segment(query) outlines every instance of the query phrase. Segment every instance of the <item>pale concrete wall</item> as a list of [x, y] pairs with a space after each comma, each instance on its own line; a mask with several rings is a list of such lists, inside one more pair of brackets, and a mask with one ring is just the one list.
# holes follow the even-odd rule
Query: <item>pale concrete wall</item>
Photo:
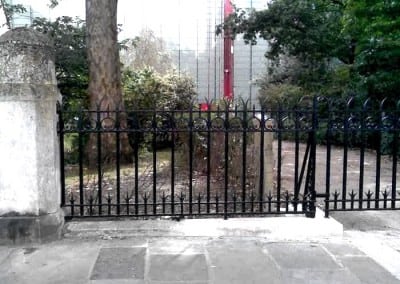
[[56, 101], [60, 98], [55, 75], [55, 68], [52, 49], [52, 44], [48, 38], [41, 34], [26, 28], [19, 28], [8, 32], [0, 37], [0, 188], [0, 243], [10, 241], [14, 242], [39, 241], [59, 236], [63, 222], [63, 218], [60, 208], [60, 188], [59, 151], [57, 133]]

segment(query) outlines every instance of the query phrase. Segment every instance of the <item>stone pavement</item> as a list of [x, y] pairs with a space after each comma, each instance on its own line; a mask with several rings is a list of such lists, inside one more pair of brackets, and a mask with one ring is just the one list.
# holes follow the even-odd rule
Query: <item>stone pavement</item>
[[[144, 283], [198, 283], [230, 283], [246, 284], [251, 283], [388, 283], [400, 283], [400, 253], [386, 246], [372, 237], [368, 239], [364, 232], [343, 233], [340, 224], [332, 219], [309, 219], [302, 217], [231, 219], [225, 221], [220, 219], [171, 221], [165, 220], [103, 222], [95, 221], [76, 222], [68, 223], [64, 239], [46, 244], [17, 245], [9, 247], [0, 247], [0, 283]], [[381, 251], [381, 258], [376, 262], [372, 247]], [[314, 230], [308, 234], [300, 229]], [[293, 230], [287, 229], [290, 224]], [[387, 267], [385, 263], [393, 264]]]

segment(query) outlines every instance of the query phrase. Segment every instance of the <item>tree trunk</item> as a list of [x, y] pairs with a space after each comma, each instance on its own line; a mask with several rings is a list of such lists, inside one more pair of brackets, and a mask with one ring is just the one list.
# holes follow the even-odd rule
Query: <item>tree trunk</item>
[[[115, 110], [124, 110], [122, 98], [121, 76], [119, 52], [117, 36], [118, 36], [117, 17], [117, 0], [86, 0], [87, 47], [88, 51], [89, 79], [89, 85], [88, 90], [91, 110], [110, 111], [110, 113], [102, 113], [101, 118], [103, 121], [102, 127], [111, 128], [117, 127], [114, 123], [116, 118], [121, 126], [126, 125], [123, 113], [117, 118]], [[129, 160], [129, 144], [126, 134], [121, 133], [119, 137], [114, 133], [103, 133], [101, 137], [101, 150], [103, 163], [112, 162], [118, 157], [121, 161]], [[94, 134], [90, 136], [88, 144], [88, 156], [89, 166], [93, 166], [96, 164], [98, 137]], [[120, 142], [119, 153], [117, 153], [117, 138]], [[95, 121], [98, 117], [91, 117]]]
[[95, 110], [99, 103], [101, 110], [113, 110], [122, 103], [121, 77], [119, 53], [117, 37], [118, 36], [117, 25], [117, 0], [86, 0], [87, 45], [88, 51], [89, 75], [89, 87], [90, 107]]

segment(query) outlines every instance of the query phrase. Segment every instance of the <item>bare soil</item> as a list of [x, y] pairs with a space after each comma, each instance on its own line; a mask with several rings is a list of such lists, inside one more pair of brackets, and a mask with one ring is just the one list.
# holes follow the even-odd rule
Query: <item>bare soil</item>
[[[364, 174], [360, 175], [361, 170], [360, 163], [360, 149], [348, 149], [346, 158], [347, 166], [344, 165], [345, 152], [343, 147], [338, 147], [332, 146], [331, 150], [330, 171], [330, 175], [328, 180], [326, 179], [327, 167], [327, 147], [322, 145], [318, 145], [316, 151], [316, 191], [319, 193], [324, 193], [328, 185], [331, 193], [336, 191], [341, 192], [345, 186], [347, 193], [353, 191], [358, 193], [360, 182], [363, 182], [363, 189], [364, 193], [370, 191], [375, 192], [376, 188], [377, 174], [377, 156], [375, 151], [371, 150], [366, 150], [364, 154], [364, 159], [363, 168]], [[282, 164], [281, 171], [282, 191], [293, 191], [294, 185], [295, 161], [295, 143], [294, 142], [282, 142]], [[393, 159], [389, 156], [382, 156], [380, 161], [379, 190], [382, 192], [386, 190], [391, 192], [392, 186]], [[302, 165], [306, 148], [306, 144], [301, 144], [299, 148], [299, 173]], [[277, 141], [274, 141], [274, 154], [275, 158], [274, 165], [274, 171], [277, 172]], [[396, 179], [399, 180], [400, 175], [398, 170], [400, 167], [400, 163], [397, 163]], [[400, 192], [400, 184], [397, 183], [396, 191]]]

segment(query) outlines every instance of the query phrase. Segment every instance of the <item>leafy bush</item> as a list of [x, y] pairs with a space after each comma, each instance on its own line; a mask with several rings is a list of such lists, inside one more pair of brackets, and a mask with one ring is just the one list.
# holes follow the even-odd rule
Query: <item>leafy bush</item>
[[[138, 129], [155, 124], [162, 128], [164, 127], [168, 128], [172, 122], [171, 117], [167, 114], [161, 115], [158, 111], [188, 110], [192, 106], [193, 100], [196, 94], [194, 81], [188, 75], [179, 75], [173, 71], [164, 75], [159, 75], [150, 68], [145, 68], [141, 70], [130, 70], [128, 69], [123, 72], [123, 86], [125, 107], [128, 113], [128, 124], [131, 128]], [[153, 138], [151, 134], [145, 134], [141, 131], [130, 135], [129, 139], [132, 146], [139, 145], [147, 147], [151, 146]], [[168, 146], [170, 141], [168, 133], [158, 133], [156, 139], [158, 147], [163, 146]]]
[[164, 75], [159, 75], [150, 68], [146, 68], [139, 70], [132, 70], [128, 69], [123, 71], [123, 82], [124, 100], [126, 109], [151, 110], [181, 110], [188, 109], [192, 103], [196, 94], [194, 81], [188, 75], [179, 75], [175, 72], [171, 72]]

